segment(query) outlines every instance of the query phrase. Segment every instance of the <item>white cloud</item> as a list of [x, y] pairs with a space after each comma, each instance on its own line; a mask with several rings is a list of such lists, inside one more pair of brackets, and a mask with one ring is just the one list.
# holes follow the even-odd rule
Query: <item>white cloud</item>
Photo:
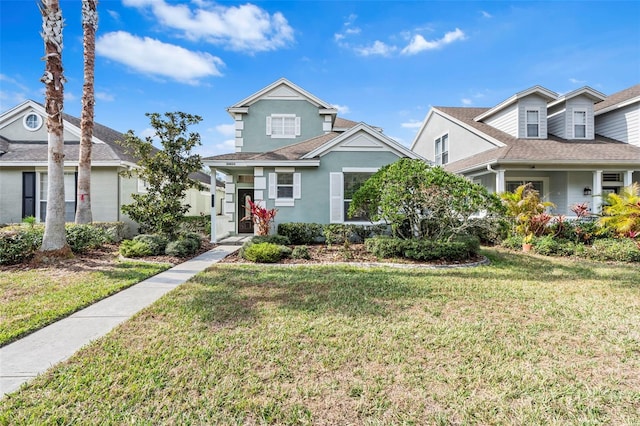
[[146, 128], [136, 136], [144, 140], [148, 137], [152, 138], [155, 142], [157, 140], [156, 133], [155, 129], [151, 128]]
[[201, 1], [195, 2], [195, 9], [186, 4], [171, 4], [163, 0], [123, 0], [125, 5], [142, 9], [149, 8], [159, 23], [167, 27], [181, 31], [190, 40], [201, 40], [214, 44], [223, 46], [231, 50], [252, 52], [269, 51], [284, 47], [293, 42], [294, 38], [294, 31], [282, 13], [278, 12], [271, 14], [257, 6], [249, 3], [238, 6], [224, 6]]
[[375, 55], [384, 56], [388, 56], [398, 48], [388, 45], [383, 42], [376, 40], [371, 46], [357, 47], [353, 47], [356, 53], [362, 56], [371, 56]]
[[234, 137], [235, 135], [235, 124], [220, 124], [215, 127], [215, 130], [219, 133], [225, 136], [230, 137]]
[[107, 10], [108, 15], [115, 21], [118, 22], [120, 21], [120, 16], [118, 12], [113, 10]]
[[569, 81], [574, 84], [585, 84], [586, 82], [586, 80], [581, 80], [574, 78], [570, 78]]
[[67, 101], [74, 101], [78, 99], [76, 95], [73, 93], [69, 91], [64, 91], [64, 100]]
[[493, 16], [489, 13], [485, 11], [480, 11], [481, 15], [485, 18], [492, 18]]
[[112, 95], [108, 93], [104, 92], [95, 92], [95, 98], [102, 101], [109, 102], [116, 100], [114, 99], [116, 98]]
[[401, 54], [413, 55], [426, 50], [432, 50], [441, 48], [456, 41], [465, 39], [465, 35], [463, 31], [457, 28], [453, 31], [447, 32], [441, 39], [430, 41], [426, 40], [423, 36], [419, 34], [414, 36], [409, 44], [402, 50]]
[[461, 103], [466, 106], [472, 105], [472, 100], [468, 98], [463, 98], [462, 100], [461, 98]]
[[181, 82], [191, 84], [197, 84], [199, 79], [211, 76], [222, 76], [218, 68], [224, 65], [222, 60], [206, 52], [193, 52], [179, 46], [162, 42], [148, 37], [141, 38], [123, 31], [118, 31], [105, 34], [96, 41], [96, 53], [112, 60], [123, 64], [141, 73], [169, 78]]
[[412, 119], [407, 122], [401, 123], [401, 127], [403, 128], [407, 128], [412, 129], [419, 128], [421, 127], [423, 122], [413, 119]]
[[339, 114], [345, 115], [350, 113], [351, 112], [349, 107], [345, 105], [343, 105], [333, 104], [332, 106], [337, 109]]

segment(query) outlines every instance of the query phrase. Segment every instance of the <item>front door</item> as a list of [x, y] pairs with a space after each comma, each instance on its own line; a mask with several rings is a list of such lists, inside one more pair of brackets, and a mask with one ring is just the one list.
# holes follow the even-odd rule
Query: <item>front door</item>
[[[238, 234], [247, 233], [254, 234], [254, 225], [251, 219], [250, 207], [248, 201], [249, 200], [253, 201], [254, 189], [238, 189], [238, 204], [237, 208], [238, 216]], [[240, 219], [247, 218], [244, 220]]]

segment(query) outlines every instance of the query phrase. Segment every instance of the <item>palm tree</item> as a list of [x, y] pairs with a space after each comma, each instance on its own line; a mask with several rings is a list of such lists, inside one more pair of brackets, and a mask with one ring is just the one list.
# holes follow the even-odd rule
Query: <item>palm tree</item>
[[42, 0], [39, 6], [43, 18], [42, 35], [45, 46], [45, 72], [41, 80], [45, 85], [46, 90], [45, 99], [45, 108], [47, 115], [48, 145], [48, 185], [45, 228], [42, 245], [40, 250], [44, 253], [65, 255], [71, 252], [66, 241], [65, 228], [64, 160], [63, 111], [63, 87], [65, 80], [63, 75], [62, 56], [63, 43], [62, 36], [63, 20], [58, 0]]
[[621, 236], [627, 236], [634, 238], [640, 234], [640, 184], [636, 182], [629, 186], [624, 188], [620, 194], [610, 193], [606, 198], [606, 205], [603, 209], [603, 215], [599, 221], [600, 226], [606, 229], [611, 229]]
[[92, 222], [91, 197], [91, 158], [94, 117], [94, 79], [95, 57], [95, 36], [98, 18], [97, 11], [97, 0], [82, 0], [82, 17], [84, 52], [84, 77], [81, 119], [81, 139], [79, 157], [77, 199], [75, 222], [79, 224], [87, 224]]

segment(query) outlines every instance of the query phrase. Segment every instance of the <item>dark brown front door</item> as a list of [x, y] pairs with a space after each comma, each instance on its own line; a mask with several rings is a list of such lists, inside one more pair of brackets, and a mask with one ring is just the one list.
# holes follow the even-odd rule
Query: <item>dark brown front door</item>
[[[248, 200], [254, 201], [253, 200], [254, 189], [238, 189], [238, 199], [237, 203], [238, 219], [238, 233], [254, 233], [254, 226], [253, 222], [250, 218], [250, 213]], [[248, 218], [245, 220], [239, 220], [243, 218]]]

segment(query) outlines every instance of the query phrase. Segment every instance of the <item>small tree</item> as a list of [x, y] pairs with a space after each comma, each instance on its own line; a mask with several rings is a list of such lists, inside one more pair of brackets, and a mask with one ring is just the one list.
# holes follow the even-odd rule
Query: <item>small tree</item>
[[404, 158], [382, 168], [364, 183], [354, 195], [348, 213], [350, 217], [363, 212], [373, 221], [384, 221], [390, 224], [395, 234], [405, 238], [419, 238], [428, 237], [436, 239], [450, 239], [465, 232], [473, 226], [478, 226], [472, 219], [482, 212], [486, 215], [493, 215], [501, 211], [501, 206], [498, 198], [479, 185], [474, 184], [465, 178], [445, 171], [440, 167], [432, 167], [420, 160]]
[[122, 211], [135, 221], [139, 223], [144, 232], [161, 233], [175, 237], [185, 214], [191, 206], [182, 203], [189, 188], [203, 189], [203, 184], [189, 177], [190, 174], [201, 170], [203, 166], [201, 156], [192, 153], [192, 149], [200, 145], [200, 135], [196, 133], [187, 133], [188, 126], [201, 122], [201, 117], [181, 112], [164, 113], [165, 120], [157, 113], [147, 113], [156, 136], [162, 146], [161, 150], [155, 148], [151, 136], [142, 141], [130, 130], [126, 135], [126, 139], [120, 143], [134, 156], [139, 159], [139, 169], [123, 173], [130, 178], [134, 175], [145, 182], [147, 193], [132, 195], [134, 203], [122, 206]]

